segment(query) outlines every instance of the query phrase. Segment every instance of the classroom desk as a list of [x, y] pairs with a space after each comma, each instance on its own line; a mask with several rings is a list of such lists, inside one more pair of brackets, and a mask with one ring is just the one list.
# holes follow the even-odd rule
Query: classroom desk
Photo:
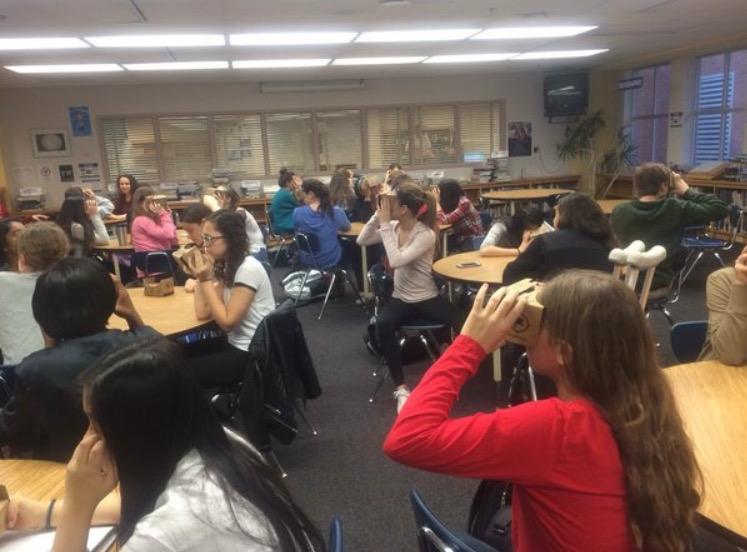
[[[119, 255], [130, 255], [135, 252], [132, 244], [130, 235], [128, 234], [125, 244], [120, 244], [117, 238], [110, 239], [109, 245], [99, 245], [95, 246], [94, 250], [103, 253], [110, 254], [112, 259], [116, 276], [121, 279], [119, 260]], [[188, 235], [185, 230], [177, 229], [177, 241], [179, 246], [183, 246], [190, 242]]]
[[0, 461], [0, 484], [5, 485], [10, 495], [18, 493], [35, 500], [48, 501], [54, 498], [59, 499], [64, 496], [65, 482], [65, 473], [66, 465], [61, 463], [35, 460], [5, 459]]
[[562, 195], [574, 193], [575, 190], [564, 188], [531, 188], [527, 189], [521, 189], [487, 192], [481, 195], [482, 198], [489, 201], [500, 201], [509, 202], [511, 211], [511, 215], [515, 213], [515, 203], [522, 201], [530, 201], [543, 200], [555, 195]]
[[[169, 336], [179, 335], [209, 324], [209, 321], [201, 321], [196, 318], [194, 310], [194, 294], [186, 292], [183, 287], [175, 287], [175, 294], [163, 297], [157, 297], [145, 296], [143, 288], [127, 288], [128, 292], [136, 309], [143, 319], [144, 323], [164, 335]], [[109, 321], [108, 328], [114, 329], [128, 330], [127, 321], [113, 314]]]
[[600, 207], [605, 215], [610, 215], [617, 206], [623, 204], [628, 203], [632, 200], [622, 199], [599, 199], [595, 201]]
[[705, 518], [726, 530], [724, 536], [747, 549], [747, 366], [737, 367], [727, 366], [715, 361], [704, 361], [665, 368], [664, 372], [671, 386], [687, 432], [693, 443], [696, 457], [703, 475], [705, 491], [699, 513]]

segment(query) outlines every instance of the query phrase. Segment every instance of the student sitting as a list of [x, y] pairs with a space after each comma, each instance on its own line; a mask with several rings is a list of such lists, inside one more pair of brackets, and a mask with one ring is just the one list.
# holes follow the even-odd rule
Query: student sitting
[[96, 194], [94, 190], [90, 187], [81, 188], [86, 199], [93, 199], [96, 203], [97, 211], [102, 220], [110, 220], [115, 207], [113, 202], [107, 198]]
[[353, 209], [353, 213], [351, 217], [351, 222], [367, 222], [375, 212], [377, 207], [378, 195], [388, 193], [388, 186], [381, 181], [378, 176], [367, 176], [355, 182], [354, 191], [356, 196]]
[[596, 202], [589, 196], [579, 193], [573, 193], [561, 198], [556, 208], [554, 223], [557, 230], [537, 236], [516, 259], [507, 265], [503, 277], [504, 283], [511, 283], [526, 278], [542, 280], [559, 271], [570, 268], [579, 268], [611, 272], [612, 268], [608, 259], [609, 253], [615, 243], [606, 217]]
[[31, 312], [31, 306], [35, 285], [39, 274], [67, 255], [70, 246], [66, 235], [58, 225], [48, 222], [32, 223], [18, 234], [18, 258], [19, 272], [0, 272], [0, 346], [3, 364], [17, 364], [30, 354], [45, 347], [41, 331]]
[[[202, 226], [204, 222], [211, 213], [211, 210], [205, 205], [201, 203], [197, 203], [186, 208], [181, 218], [182, 227], [186, 232], [191, 243], [198, 248], [203, 248], [202, 231]], [[191, 293], [195, 291], [197, 284], [197, 280], [190, 278], [186, 280], [184, 287], [186, 292]]]
[[342, 251], [339, 241], [338, 232], [350, 229], [350, 223], [343, 210], [331, 204], [329, 191], [323, 183], [314, 179], [307, 179], [302, 183], [305, 205], [294, 210], [293, 215], [293, 220], [295, 231], [307, 234], [315, 241], [313, 259], [311, 254], [305, 251], [299, 251], [299, 259], [302, 265], [309, 267], [329, 268], [338, 264], [342, 256]]
[[72, 187], [65, 191], [65, 198], [55, 221], [65, 232], [70, 242], [72, 255], [78, 257], [91, 255], [95, 245], [108, 245], [110, 240], [105, 226], [101, 217], [98, 212], [98, 207], [94, 198], [87, 198], [80, 187]]
[[[255, 452], [224, 431], [192, 374], [185, 372], [178, 346], [162, 338], [140, 340], [101, 359], [82, 375], [82, 407], [88, 418], [88, 429], [68, 462], [64, 500], [47, 506], [14, 497], [12, 510], [19, 512], [9, 521], [12, 527], [44, 527], [44, 517], [31, 513], [51, 510], [51, 523], [57, 528], [52, 552], [84, 552], [90, 525], [116, 523], [118, 545], [122, 552], [169, 551], [192, 552], [215, 550], [230, 552], [256, 551], [321, 552], [324, 548], [322, 536], [295, 501], [276, 471]], [[119, 493], [112, 493], [119, 483]]]
[[268, 257], [264, 235], [253, 215], [245, 209], [239, 206], [239, 202], [240, 198], [237, 192], [230, 186], [222, 186], [217, 189], [217, 196], [219, 200], [221, 208], [238, 213], [243, 218], [248, 241], [250, 254], [260, 261], [267, 261]]
[[200, 320], [214, 320], [228, 335], [228, 343], [219, 350], [193, 356], [189, 362], [203, 385], [209, 387], [240, 381], [249, 360], [248, 348], [258, 326], [264, 317], [274, 310], [275, 304], [271, 283], [265, 269], [259, 261], [249, 254], [244, 222], [239, 214], [224, 210], [210, 214], [203, 225], [203, 241], [206, 255], [195, 255], [190, 258], [189, 271], [198, 282], [194, 299], [196, 317]]
[[395, 387], [394, 396], [398, 413], [409, 397], [410, 390], [405, 384], [399, 345], [396, 333], [403, 323], [416, 318], [427, 318], [458, 328], [459, 324], [458, 314], [452, 305], [440, 296], [432, 276], [432, 267], [437, 239], [432, 227], [436, 217], [436, 202], [434, 197], [415, 184], [405, 183], [400, 185], [392, 195], [380, 196], [379, 208], [363, 229], [357, 240], [358, 245], [366, 246], [381, 242], [384, 246], [389, 266], [394, 270], [394, 288], [392, 297], [381, 309], [376, 322], [376, 329], [381, 349]]
[[446, 179], [439, 182], [436, 194], [438, 212], [437, 219], [439, 224], [452, 225], [452, 232], [448, 239], [450, 249], [457, 250], [473, 250], [472, 238], [484, 235], [484, 231], [479, 213], [457, 181], [452, 179]]
[[177, 242], [176, 235], [176, 228], [170, 210], [161, 204], [151, 199], [154, 194], [150, 188], [143, 186], [135, 192], [133, 200], [131, 239], [134, 251], [170, 251]]
[[24, 229], [24, 225], [20, 222], [8, 218], [0, 220], [0, 271], [18, 271], [17, 242], [17, 235]]
[[352, 171], [348, 169], [340, 169], [333, 174], [331, 178], [329, 187], [330, 195], [330, 200], [333, 205], [341, 208], [347, 215], [351, 215], [353, 211], [355, 202], [355, 195], [353, 187], [353, 183], [354, 175]]
[[[86, 420], [80, 406], [76, 377], [100, 356], [131, 342], [139, 336], [156, 334], [152, 329], [145, 327], [127, 292], [119, 282], [114, 283], [111, 276], [100, 263], [88, 258], [65, 258], [40, 275], [37, 281], [31, 304], [34, 317], [41, 328], [48, 347], [26, 357], [16, 368], [14, 395], [0, 416], [1, 442], [10, 446], [12, 455], [64, 462], [71, 454], [86, 429]], [[128, 322], [131, 331], [106, 330], [107, 323], [113, 312]]]
[[706, 299], [709, 316], [707, 338], [700, 359], [716, 359], [726, 364], [738, 366], [747, 363], [747, 247], [745, 247], [737, 259], [734, 267], [723, 268], [709, 275], [706, 290]]
[[611, 276], [591, 271], [570, 271], [560, 274], [542, 289], [539, 298], [545, 310], [538, 342], [527, 348], [530, 364], [536, 372], [551, 378], [558, 387], [558, 397], [459, 418], [448, 416], [465, 382], [474, 375], [484, 358], [504, 343], [509, 330], [525, 308], [525, 299], [501, 288], [485, 304], [487, 285], [482, 286], [460, 336], [424, 376], [386, 438], [383, 451], [394, 460], [416, 468], [456, 476], [513, 482], [511, 532], [515, 552], [569, 550], [577, 552], [689, 551], [701, 480], [690, 442], [684, 431], [671, 389], [657, 361], [655, 341], [634, 292]]
[[491, 227], [480, 246], [479, 252], [480, 256], [511, 256], [523, 253], [534, 238], [548, 232], [554, 231], [556, 229], [546, 222], [541, 209], [535, 206], [530, 206], [526, 210], [520, 211], [504, 220], [495, 222]]
[[[634, 184], [639, 199], [617, 206], [611, 214], [610, 221], [613, 231], [621, 246], [625, 247], [635, 240], [642, 240], [648, 249], [656, 245], [663, 245], [667, 251], [667, 258], [657, 266], [651, 288], [654, 296], [665, 294], [674, 279], [674, 264], [686, 227], [704, 225], [727, 216], [729, 207], [715, 195], [695, 192], [680, 175], [671, 171], [667, 166], [657, 163], [646, 163], [635, 169]], [[678, 199], [667, 197], [673, 189]]]
[[114, 209], [111, 218], [118, 221], [125, 221], [132, 210], [133, 197], [139, 186], [138, 182], [134, 176], [127, 174], [122, 174], [117, 179], [117, 196]]
[[300, 205], [295, 194], [297, 189], [301, 187], [300, 178], [291, 171], [284, 168], [280, 170], [278, 182], [279, 190], [274, 194], [269, 207], [269, 214], [272, 220], [272, 229], [275, 234], [293, 234], [294, 230], [293, 215], [295, 209]]

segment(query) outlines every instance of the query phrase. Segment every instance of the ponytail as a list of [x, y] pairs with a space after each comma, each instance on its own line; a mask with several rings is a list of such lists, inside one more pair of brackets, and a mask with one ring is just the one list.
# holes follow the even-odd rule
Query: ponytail
[[436, 200], [434, 195], [424, 190], [419, 186], [412, 182], [406, 182], [398, 186], [395, 192], [399, 203], [407, 207], [416, 218], [419, 221], [431, 229], [437, 230], [436, 219]]
[[312, 193], [316, 196], [320, 203], [319, 212], [324, 216], [333, 217], [333, 206], [330, 197], [330, 192], [326, 185], [317, 179], [305, 179], [302, 184], [302, 189], [304, 193]]

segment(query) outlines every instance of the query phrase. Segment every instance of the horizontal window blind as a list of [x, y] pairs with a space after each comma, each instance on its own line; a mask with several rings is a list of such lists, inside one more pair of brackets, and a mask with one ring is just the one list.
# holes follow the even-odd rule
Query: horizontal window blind
[[108, 174], [108, 183], [114, 184], [119, 174], [132, 174], [139, 182], [148, 183], [159, 183], [160, 179], [154, 125], [151, 117], [127, 119], [102, 119], [102, 132], [104, 143], [104, 154], [107, 160]]
[[341, 110], [339, 111], [322, 112], [316, 114], [316, 122], [319, 144], [319, 171], [324, 172], [332, 172], [341, 167], [358, 169], [362, 167], [361, 120], [359, 110]]
[[213, 117], [213, 124], [215, 136], [216, 160], [216, 167], [229, 169], [233, 174], [250, 175], [264, 175], [266, 171], [262, 136], [261, 119], [260, 115], [222, 115]]
[[410, 165], [409, 151], [410, 133], [408, 108], [404, 107], [394, 107], [396, 108], [368, 109], [367, 114], [368, 160], [370, 168], [383, 168], [394, 162], [404, 165]]
[[413, 153], [413, 164], [454, 163], [457, 159], [457, 139], [455, 133], [455, 106], [425, 106], [416, 108], [414, 121], [415, 137], [415, 145]]
[[493, 150], [492, 121], [492, 104], [476, 104], [474, 105], [459, 105], [460, 137], [463, 155], [462, 162], [481, 162], [490, 157]]
[[314, 161], [311, 113], [277, 113], [266, 115], [266, 136], [269, 159], [270, 174], [277, 174], [282, 167], [301, 173], [309, 173], [315, 170]]
[[208, 130], [208, 121], [206, 116], [196, 116], [192, 117], [162, 117], [158, 118], [161, 153], [164, 170], [163, 179], [167, 181], [190, 180], [206, 180], [209, 176], [213, 167]]

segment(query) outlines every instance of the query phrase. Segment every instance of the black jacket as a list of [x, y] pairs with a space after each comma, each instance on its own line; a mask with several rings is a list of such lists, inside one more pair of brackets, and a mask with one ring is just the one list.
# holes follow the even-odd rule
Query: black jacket
[[526, 250], [505, 267], [503, 278], [504, 284], [510, 284], [525, 278], [543, 280], [565, 269], [588, 269], [612, 273], [612, 266], [608, 259], [610, 249], [604, 244], [574, 230], [565, 229], [546, 233], [539, 236], [532, 241]]
[[14, 395], [0, 414], [0, 437], [3, 445], [9, 445], [13, 456], [64, 462], [68, 461], [87, 428], [88, 421], [82, 407], [80, 390], [76, 382], [78, 376], [98, 358], [143, 336], [158, 335], [150, 328], [144, 327], [132, 332], [110, 330], [94, 335], [64, 341], [51, 348], [40, 350], [26, 357], [16, 368], [15, 376]]
[[[247, 432], [253, 442], [260, 448], [268, 441], [262, 434], [263, 429], [267, 429], [282, 442], [288, 443], [294, 438], [296, 430], [294, 413], [296, 401], [318, 398], [322, 391], [301, 325], [292, 302], [286, 302], [266, 317], [258, 326], [249, 348], [249, 352], [256, 364], [257, 371], [247, 371], [239, 400], [239, 406]], [[261, 381], [261, 394], [246, 384], [253, 381]], [[264, 412], [257, 411], [256, 402], [261, 396]]]

